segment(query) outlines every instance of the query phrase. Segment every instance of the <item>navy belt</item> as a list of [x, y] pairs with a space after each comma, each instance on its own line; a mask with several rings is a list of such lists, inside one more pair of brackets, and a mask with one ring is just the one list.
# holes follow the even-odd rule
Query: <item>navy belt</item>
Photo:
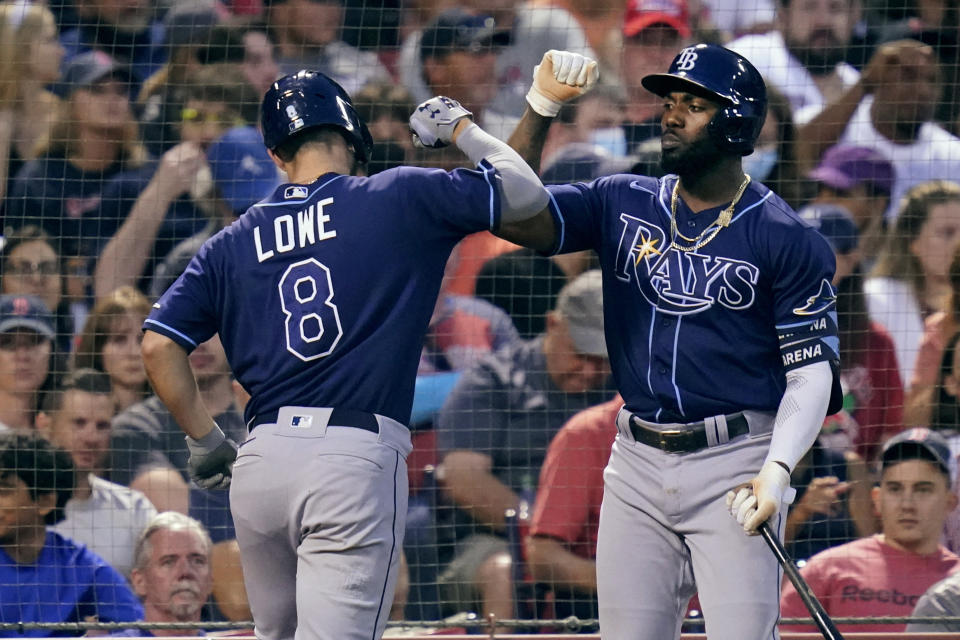
[[[707, 426], [705, 422], [693, 423], [685, 426], [684, 430], [669, 430], [661, 431], [646, 425], [631, 414], [629, 421], [630, 431], [636, 441], [662, 450], [671, 453], [691, 453], [708, 447], [709, 443], [706, 432]], [[742, 412], [726, 416], [728, 440], [749, 433], [749, 425]]]
[[[375, 433], [379, 433], [379, 424], [376, 415], [368, 412], [342, 408], [333, 408], [328, 421], [329, 426], [351, 427], [361, 429]], [[257, 415], [251, 422], [249, 428], [251, 430], [258, 425], [267, 423], [276, 424], [278, 416], [278, 410]]]

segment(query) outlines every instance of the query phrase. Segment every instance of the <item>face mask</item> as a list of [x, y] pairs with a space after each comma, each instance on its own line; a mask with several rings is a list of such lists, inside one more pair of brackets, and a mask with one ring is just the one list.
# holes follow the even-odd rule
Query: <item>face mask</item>
[[769, 176], [778, 160], [778, 154], [775, 146], [768, 145], [756, 148], [753, 153], [747, 156], [743, 157], [743, 171], [756, 181], [763, 181]]
[[623, 157], [627, 155], [627, 142], [625, 132], [622, 127], [612, 127], [608, 128], [596, 129], [591, 132], [590, 141], [593, 145], [601, 147], [613, 157]]

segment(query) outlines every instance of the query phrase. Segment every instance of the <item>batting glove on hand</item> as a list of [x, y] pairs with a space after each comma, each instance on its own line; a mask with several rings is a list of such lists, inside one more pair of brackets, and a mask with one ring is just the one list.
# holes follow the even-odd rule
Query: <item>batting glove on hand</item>
[[790, 475], [783, 465], [770, 461], [765, 463], [756, 477], [747, 485], [727, 493], [726, 503], [731, 514], [743, 528], [748, 535], [757, 535], [759, 526], [766, 521], [778, 511], [783, 501], [792, 501], [793, 491], [790, 487]]
[[555, 117], [563, 104], [590, 91], [600, 77], [596, 61], [580, 54], [566, 51], [549, 50], [544, 55], [540, 64], [534, 68], [533, 83], [525, 99], [536, 113], [546, 117]]
[[211, 432], [202, 438], [197, 440], [189, 436], [185, 438], [190, 454], [187, 464], [189, 475], [202, 489], [223, 489], [229, 487], [232, 475], [232, 467], [237, 455], [237, 446], [231, 439], [227, 438], [222, 430], [216, 424]]
[[414, 146], [425, 148], [440, 148], [448, 146], [451, 142], [456, 125], [462, 119], [472, 117], [472, 113], [455, 100], [442, 96], [437, 96], [420, 104], [408, 119]]

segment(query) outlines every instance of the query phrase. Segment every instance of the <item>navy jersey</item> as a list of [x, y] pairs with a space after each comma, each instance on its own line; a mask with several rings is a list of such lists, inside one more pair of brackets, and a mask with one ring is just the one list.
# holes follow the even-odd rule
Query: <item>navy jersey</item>
[[[562, 253], [592, 248], [598, 253], [604, 276], [605, 328], [613, 373], [628, 409], [655, 423], [688, 422], [747, 409], [775, 411], [785, 390], [785, 371], [813, 362], [839, 359], [834, 296], [831, 282], [835, 266], [834, 254], [824, 239], [763, 184], [751, 183], [736, 207], [731, 224], [698, 250], [682, 251], [672, 247], [670, 198], [677, 176], [661, 179], [617, 174], [591, 183], [549, 187], [557, 234], [555, 252]], [[677, 231], [688, 238], [696, 238], [716, 220], [722, 207], [694, 213], [677, 198]], [[695, 244], [678, 238], [677, 243], [685, 248]]]
[[235, 376], [252, 397], [246, 408], [246, 419], [287, 406], [340, 407], [377, 413], [405, 423], [409, 420], [416, 373], [424, 336], [438, 293], [445, 264], [454, 245], [469, 232], [497, 228], [500, 206], [496, 171], [484, 162], [477, 170], [459, 169], [451, 172], [402, 167], [365, 178], [326, 174], [310, 185], [286, 184], [205, 243], [177, 281], [162, 295], [143, 327], [167, 336], [189, 351], [218, 332]]

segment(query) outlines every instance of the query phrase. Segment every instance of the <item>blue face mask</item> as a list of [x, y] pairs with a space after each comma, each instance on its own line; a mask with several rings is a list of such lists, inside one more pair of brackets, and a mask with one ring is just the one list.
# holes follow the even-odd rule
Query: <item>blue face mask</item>
[[596, 129], [591, 132], [590, 138], [590, 142], [594, 145], [602, 148], [614, 157], [623, 157], [627, 155], [627, 142], [625, 132], [622, 127], [611, 127], [609, 128]]
[[761, 147], [757, 147], [752, 154], [742, 158], [742, 166], [744, 173], [750, 175], [753, 180], [760, 182], [768, 178], [778, 161], [778, 153], [776, 147], [772, 145], [766, 145]]

